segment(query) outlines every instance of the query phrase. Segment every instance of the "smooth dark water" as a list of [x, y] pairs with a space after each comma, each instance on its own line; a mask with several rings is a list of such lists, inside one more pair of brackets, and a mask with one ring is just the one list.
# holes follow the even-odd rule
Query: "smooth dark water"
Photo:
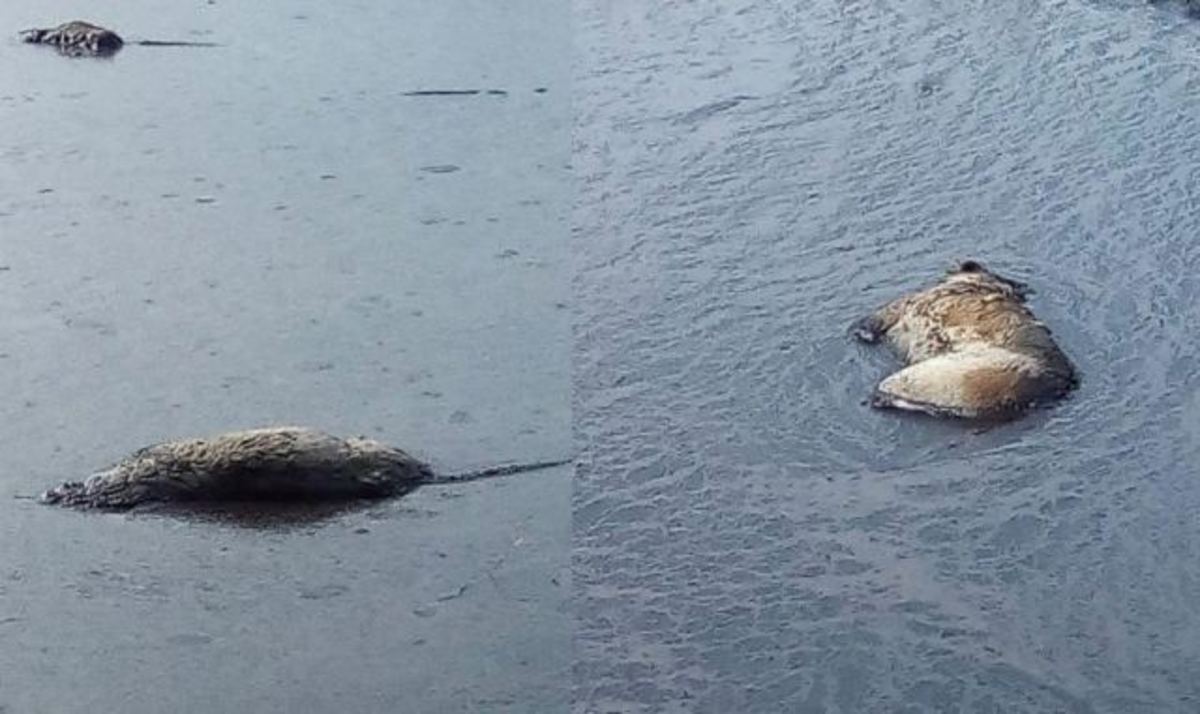
[[[1200, 27], [1171, 6], [1104, 2], [862, 1], [637, 3], [575, 2], [575, 434], [582, 453], [574, 500], [575, 710], [582, 712], [1192, 712], [1200, 709], [1200, 607], [1197, 359], [1200, 153]], [[1031, 306], [1082, 370], [1082, 387], [1058, 407], [990, 431], [871, 410], [862, 404], [875, 382], [898, 365], [888, 353], [857, 346], [845, 334], [851, 320], [969, 256], [1034, 285]]]
[[[560, 712], [566, 705], [570, 637], [567, 566], [571, 468], [416, 492], [372, 507], [250, 520], [81, 514], [10, 498], [89, 473], [150, 442], [264, 424], [295, 423], [384, 439], [451, 471], [570, 455], [567, 212], [569, 11], [531, 2], [218, 2], [109, 4], [19, 1], [0, 11], [0, 373], [0, 712]], [[15, 40], [17, 30], [78, 17], [100, 21], [132, 39], [212, 41], [217, 48], [128, 47], [110, 60], [71, 60]], [[508, 94], [409, 96], [411, 90], [504, 89]]]

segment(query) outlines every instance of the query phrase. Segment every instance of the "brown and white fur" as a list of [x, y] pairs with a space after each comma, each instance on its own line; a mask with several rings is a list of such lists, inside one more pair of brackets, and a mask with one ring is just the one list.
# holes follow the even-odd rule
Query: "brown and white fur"
[[1051, 337], [1051, 332], [1025, 305], [1029, 286], [997, 275], [975, 261], [962, 262], [933, 287], [898, 298], [855, 324], [854, 333], [862, 342], [874, 343], [883, 338], [909, 365], [881, 381], [871, 401], [872, 406], [918, 411], [936, 415], [969, 418], [1002, 418], [1015, 415], [1031, 405], [1063, 397], [1077, 384], [1076, 370]]
[[399, 449], [365, 438], [344, 439], [304, 427], [272, 427], [231, 432], [209, 438], [170, 441], [140, 449], [115, 465], [84, 480], [65, 483], [42, 494], [42, 502], [87, 508], [125, 509], [148, 502], [217, 501], [299, 501], [312, 502], [378, 498], [401, 495], [423, 484], [459, 481], [516, 473], [559, 465], [564, 461], [502, 466], [456, 475], [435, 475], [427, 465]]

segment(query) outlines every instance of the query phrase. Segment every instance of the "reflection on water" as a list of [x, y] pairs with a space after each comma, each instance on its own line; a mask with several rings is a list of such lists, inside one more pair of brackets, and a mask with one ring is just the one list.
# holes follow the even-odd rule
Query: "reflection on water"
[[[1200, 656], [1196, 551], [1200, 486], [1192, 473], [1197, 454], [1198, 215], [1200, 24], [1138, 3], [948, 3], [917, 0], [781, 4], [708, 0], [689, 4], [577, 3], [576, 129], [576, 436], [583, 451], [574, 508], [578, 711], [843, 711], [1161, 712], [1195, 710]], [[850, 340], [848, 325], [888, 298], [927, 283], [955, 261], [971, 257], [1036, 288], [1030, 305], [1081, 370], [1082, 387], [1053, 408], [991, 430], [871, 410], [863, 402], [896, 358]]]
[[338, 517], [364, 510], [375, 501], [338, 501], [325, 503], [247, 502], [211, 504], [202, 502], [185, 504], [148, 504], [128, 511], [130, 516], [140, 518], [167, 518], [194, 523], [199, 526], [211, 524], [244, 529], [283, 532], [292, 530], [309, 531], [324, 525], [337, 522]]

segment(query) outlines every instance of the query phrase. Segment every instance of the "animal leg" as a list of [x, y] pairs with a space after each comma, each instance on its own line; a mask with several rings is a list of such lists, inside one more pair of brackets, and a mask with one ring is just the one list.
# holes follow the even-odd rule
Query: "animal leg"
[[1037, 365], [1028, 357], [999, 348], [990, 347], [942, 354], [911, 365], [887, 377], [879, 384], [871, 401], [872, 406], [922, 412], [937, 416], [951, 416], [965, 418], [993, 417], [1015, 412], [1033, 402], [1047, 390], [1046, 380], [1039, 378]]

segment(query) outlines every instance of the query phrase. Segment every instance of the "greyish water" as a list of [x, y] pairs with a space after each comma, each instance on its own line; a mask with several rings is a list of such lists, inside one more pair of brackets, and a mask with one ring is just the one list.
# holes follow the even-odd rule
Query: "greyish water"
[[[1200, 231], [1200, 26], [1169, 5], [1082, 0], [814, 0], [796, 3], [712, 0], [681, 3], [576, 2], [575, 132], [576, 436], [582, 451], [574, 507], [577, 634], [575, 696], [579, 712], [1200, 712], [1200, 400], [1197, 395]], [[847, 325], [877, 304], [936, 278], [952, 261], [972, 256], [1035, 286], [1032, 305], [1082, 371], [1082, 386], [1067, 402], [1013, 424], [981, 432], [953, 424], [872, 411], [861, 402], [897, 361], [847, 338]]]
[[[385, 439], [451, 470], [569, 455], [567, 212], [569, 10], [534, 2], [268, 2], [105, 3], [64, 0], [7, 0], [0, 13], [0, 392], [0, 711], [9, 714], [96, 712], [554, 712], [566, 708], [570, 645], [566, 574], [571, 470], [564, 468], [461, 486], [430, 488], [373, 507], [257, 522], [85, 514], [12, 499], [90, 472], [149, 442], [261, 424], [298, 423]], [[111, 60], [74, 60], [16, 41], [16, 31], [79, 17], [101, 22], [134, 39], [211, 41], [217, 48], [127, 47]], [[410, 90], [505, 89], [507, 94], [405, 96]]]

